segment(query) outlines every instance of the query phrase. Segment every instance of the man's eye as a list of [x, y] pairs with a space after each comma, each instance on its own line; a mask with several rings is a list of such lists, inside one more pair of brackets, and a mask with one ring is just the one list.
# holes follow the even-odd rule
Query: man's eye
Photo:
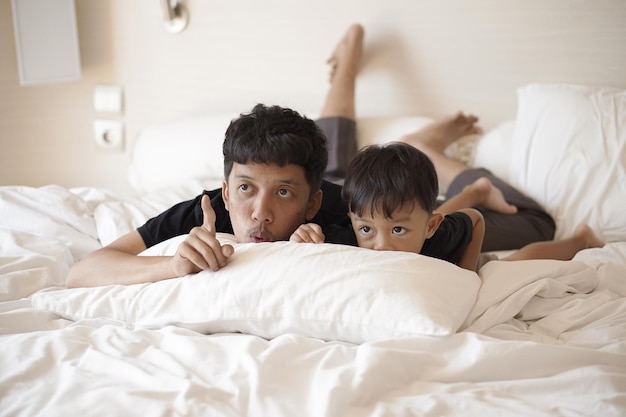
[[278, 194], [281, 196], [288, 196], [290, 194], [289, 190], [285, 189], [279, 189]]
[[247, 191], [249, 189], [249, 185], [247, 184], [242, 184], [238, 186], [241, 191]]

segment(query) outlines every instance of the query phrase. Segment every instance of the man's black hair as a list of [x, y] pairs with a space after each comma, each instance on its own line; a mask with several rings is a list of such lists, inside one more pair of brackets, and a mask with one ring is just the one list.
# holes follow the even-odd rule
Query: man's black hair
[[277, 106], [266, 106], [262, 104], [257, 104], [250, 113], [244, 114], [231, 122], [225, 134], [225, 139], [223, 144], [224, 166], [224, 174], [227, 181], [234, 163], [242, 164], [255, 163], [276, 165], [281, 167], [291, 164], [303, 167], [306, 179], [310, 186], [312, 194], [320, 188], [328, 160], [327, 138], [314, 121], [293, 110]]

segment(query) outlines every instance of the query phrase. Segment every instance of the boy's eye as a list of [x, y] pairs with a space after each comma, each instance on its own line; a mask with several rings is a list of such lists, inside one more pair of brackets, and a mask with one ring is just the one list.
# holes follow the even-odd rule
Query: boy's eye
[[394, 234], [396, 234], [400, 235], [405, 233], [406, 232], [405, 228], [397, 226], [392, 229], [392, 230]]
[[360, 229], [360, 230], [363, 234], [367, 234], [371, 233], [372, 229], [368, 226], [362, 226]]

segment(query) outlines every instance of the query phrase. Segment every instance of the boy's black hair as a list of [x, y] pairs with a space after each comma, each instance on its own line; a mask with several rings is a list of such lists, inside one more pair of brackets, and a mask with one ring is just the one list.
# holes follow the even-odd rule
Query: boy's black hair
[[324, 134], [313, 120], [301, 115], [296, 111], [278, 106], [266, 106], [262, 104], [257, 104], [250, 113], [242, 114], [231, 122], [225, 133], [225, 139], [223, 143], [224, 167], [224, 177], [227, 181], [234, 163], [243, 164], [256, 163], [277, 165], [282, 167], [291, 164], [303, 167], [306, 179], [313, 193], [320, 188], [328, 160], [327, 140]]
[[394, 211], [407, 203], [417, 204], [430, 214], [436, 207], [436, 200], [438, 193], [438, 180], [435, 168], [430, 159], [422, 152], [410, 145], [399, 142], [393, 142], [385, 145], [371, 145], [362, 149], [351, 162], [348, 167], [342, 192], [342, 197], [348, 205], [350, 211], [361, 217], [367, 209], [371, 213], [381, 212], [387, 218], [391, 218]]

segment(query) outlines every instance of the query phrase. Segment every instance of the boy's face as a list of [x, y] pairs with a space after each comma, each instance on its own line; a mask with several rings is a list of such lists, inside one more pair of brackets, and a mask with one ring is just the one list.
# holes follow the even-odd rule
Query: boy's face
[[418, 205], [406, 204], [393, 212], [390, 219], [385, 217], [380, 209], [372, 213], [368, 210], [364, 212], [361, 218], [351, 211], [349, 214], [359, 247], [377, 250], [384, 250], [420, 253], [425, 240], [433, 235], [439, 226], [443, 218], [442, 214], [436, 213], [430, 214]]
[[260, 164], [242, 164], [234, 163], [227, 181], [223, 182], [222, 190], [225, 206], [229, 213], [234, 233], [238, 242], [266, 242], [288, 240], [291, 235], [300, 225], [313, 218], [321, 206], [322, 192], [318, 189], [312, 196], [303, 167], [296, 165], [289, 165], [282, 167], [276, 165]]

